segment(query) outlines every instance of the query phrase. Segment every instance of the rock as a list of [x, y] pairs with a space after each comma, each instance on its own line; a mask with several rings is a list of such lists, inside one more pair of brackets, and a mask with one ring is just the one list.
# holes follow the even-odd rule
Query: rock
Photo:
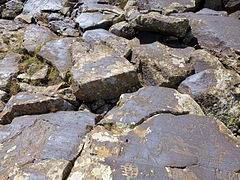
[[44, 94], [42, 92], [47, 88], [43, 86], [38, 86], [30, 85], [26, 83], [20, 83], [18, 84], [21, 90], [22, 91], [30, 93], [35, 93]]
[[67, 101], [76, 107], [79, 107], [80, 106], [80, 102], [78, 101], [76, 97], [73, 93], [73, 90], [70, 88], [66, 88], [58, 90], [57, 94], [55, 94], [55, 96], [60, 97], [65, 100]]
[[94, 111], [105, 105], [106, 102], [104, 100], [100, 99], [91, 104], [91, 109]]
[[132, 129], [116, 125], [109, 129], [99, 126], [89, 133], [86, 138], [86, 143], [81, 155], [76, 161], [68, 179], [71, 180], [80, 178], [85, 179], [170, 179], [216, 179], [220, 178], [225, 179], [229, 178], [237, 180], [239, 176], [239, 163], [240, 159], [239, 154], [240, 152], [239, 147], [240, 143], [228, 130], [222, 123], [215, 119], [203, 116], [191, 115], [174, 115], [166, 113], [154, 116], [148, 119], [140, 125]]
[[12, 97], [6, 105], [3, 111], [0, 116], [0, 123], [3, 124], [8, 124], [16, 117], [24, 115], [41, 114], [50, 112], [61, 111], [68, 111], [73, 109], [73, 106], [60, 98], [53, 98], [45, 96], [41, 94], [33, 94], [27, 93], [21, 92], [23, 93], [18, 93], [17, 95]]
[[21, 14], [17, 16], [16, 16], [15, 20], [18, 21], [23, 22], [21, 23], [26, 23], [30, 24], [36, 21], [34, 15], [30, 14], [31, 13], [23, 14], [24, 13]]
[[196, 13], [196, 14], [201, 15], [208, 15], [223, 16], [227, 16], [228, 15], [226, 11], [216, 11], [211, 9], [205, 8], [197, 12]]
[[0, 100], [6, 102], [8, 99], [8, 94], [4, 91], [0, 90]]
[[135, 29], [128, 23], [124, 21], [122, 22], [117, 23], [113, 25], [112, 25], [109, 31], [114, 34], [118, 36], [123, 37], [129, 39], [135, 38], [134, 37], [136, 34], [137, 33]]
[[197, 9], [201, 2], [200, 0], [193, 0], [195, 1], [189, 0], [180, 0], [176, 1], [168, 0], [163, 1], [157, 0], [138, 0], [140, 1], [135, 1], [138, 7], [139, 8], [143, 10], [152, 11], [158, 11], [163, 13], [164, 14], [169, 14], [173, 12], [180, 12], [193, 11]]
[[94, 101], [101, 99], [105, 100], [110, 99], [116, 98], [126, 91], [134, 86], [138, 85], [138, 80], [135, 67], [129, 63], [127, 59], [118, 56], [118, 54], [111, 49], [104, 45], [95, 45], [94, 50], [87, 53], [78, 55], [78, 60], [76, 59], [77, 55], [72, 55], [75, 57], [76, 61], [75, 65], [71, 68], [72, 80], [72, 88], [76, 97], [81, 100], [89, 102]]
[[13, 53], [9, 53], [11, 54], [6, 55], [4, 59], [0, 61], [0, 87], [2, 90], [6, 90], [7, 88], [7, 86], [9, 86], [13, 77], [16, 76], [19, 70], [18, 66], [18, 62], [21, 60], [21, 56], [19, 54]]
[[23, 3], [21, 1], [15, 0], [12, 0], [8, 1], [5, 5], [5, 7], [2, 13], [2, 18], [10, 19], [14, 19], [18, 14], [20, 14], [23, 8]]
[[220, 56], [223, 57], [222, 63], [231, 68], [235, 70], [239, 73], [240, 71], [239, 67], [240, 67], [238, 59], [240, 50], [240, 32], [235, 28], [240, 26], [240, 21], [232, 17], [219, 16], [207, 15], [199, 15], [192, 13], [184, 13], [182, 14], [176, 14], [177, 17], [182, 16], [188, 18], [192, 29], [192, 33], [197, 39], [200, 46], [206, 50], [213, 51]]
[[192, 66], [189, 61], [190, 59], [190, 55], [194, 50], [193, 48], [189, 47], [181, 49], [179, 48], [171, 48], [160, 43], [156, 42], [155, 43], [143, 45], [137, 47], [133, 50], [132, 61], [139, 69], [141, 73], [141, 81], [142, 85], [151, 85], [171, 87], [177, 87], [180, 82], [190, 75], [193, 74], [193, 70]]
[[61, 35], [69, 36], [74, 37], [78, 37], [79, 35], [79, 33], [77, 29], [75, 29], [76, 25], [72, 20], [68, 19], [65, 19], [63, 20], [52, 21], [48, 24], [50, 24], [50, 29], [54, 32]]
[[238, 19], [240, 19], [240, 10], [238, 11], [237, 11], [233, 13], [232, 13], [228, 16], [233, 17], [234, 17]]
[[49, 72], [49, 67], [46, 65], [38, 71], [34, 73], [31, 77], [31, 80], [43, 80], [47, 78], [48, 70]]
[[26, 30], [24, 35], [23, 44], [24, 48], [26, 48], [29, 53], [33, 55], [43, 43], [57, 37], [56, 35], [47, 28], [42, 26], [34, 25], [30, 25]]
[[63, 8], [62, 4], [62, 0], [47, 0], [49, 1], [43, 0], [36, 1], [34, 0], [30, 0], [26, 1], [26, 2], [24, 6], [23, 11], [23, 12], [28, 13], [34, 14], [38, 14], [42, 12], [40, 11], [58, 11], [62, 9]]
[[91, 29], [95, 29], [100, 28], [106, 29], [110, 27], [113, 23], [114, 18], [115, 18], [119, 15], [112, 13], [108, 13], [104, 14], [102, 13], [97, 12], [93, 13], [81, 13], [75, 20], [75, 21], [83, 31]]
[[61, 77], [64, 79], [65, 79], [67, 73], [71, 67], [71, 61], [70, 50], [69, 52], [72, 42], [73, 44], [74, 39], [72, 38], [63, 38], [61, 39], [60, 39], [48, 42], [43, 46], [42, 47], [38, 54], [41, 58], [52, 64], [59, 72]]
[[190, 63], [192, 63], [196, 74], [197, 73], [198, 73], [205, 70], [210, 69], [225, 69], [224, 67], [218, 59], [218, 58], [212, 55], [205, 50], [197, 50], [193, 52], [192, 53], [190, 56]]
[[31, 78], [27, 73], [21, 73], [23, 74], [19, 74], [17, 77], [17, 79], [21, 80], [22, 81], [28, 82]]
[[232, 13], [238, 10], [240, 10], [240, 0], [223, 0], [224, 8], [230, 13]]
[[106, 30], [102, 29], [96, 29], [94, 30], [89, 30], [84, 33], [82, 38], [84, 38], [82, 39], [88, 42], [99, 42], [104, 38], [111, 37], [115, 37], [117, 36], [111, 33]]
[[190, 28], [188, 20], [185, 18], [179, 18], [171, 16], [166, 16], [161, 14], [157, 12], [149, 12], [151, 13], [143, 14], [139, 15], [130, 21], [130, 24], [135, 28], [142, 31], [147, 31], [156, 32], [160, 33], [164, 35], [172, 35], [178, 37], [184, 37], [189, 29]]
[[163, 113], [182, 114], [190, 113], [191, 114], [204, 115], [200, 107], [190, 96], [185, 94], [181, 94], [177, 91], [173, 89], [153, 86], [148, 87], [144, 87], [140, 89], [134, 93], [121, 95], [120, 99], [115, 108], [108, 112], [104, 119], [99, 123], [110, 123], [114, 122], [121, 123], [125, 123], [129, 125], [133, 125], [138, 124], [152, 116]]
[[82, 147], [82, 140], [86, 132], [88, 126], [93, 126], [94, 124], [95, 115], [90, 113], [69, 111], [67, 112], [60, 112], [40, 115], [19, 117], [14, 119], [12, 123], [8, 125], [0, 127], [0, 131], [1, 137], [0, 136], [1, 149], [0, 156], [2, 160], [0, 167], [0, 179], [4, 179], [7, 177], [14, 179], [25, 177], [41, 179], [43, 178], [56, 179], [62, 179], [62, 177], [66, 176], [70, 169], [71, 168], [70, 161], [77, 157]]
[[204, 71], [202, 71], [187, 78], [179, 85], [178, 89], [181, 93], [185, 93], [189, 94], [203, 105], [208, 106], [210, 106], [217, 102], [220, 98], [224, 98], [226, 93], [226, 90], [230, 88], [239, 83], [240, 83], [240, 77], [238, 74], [226, 69], [208, 69]]

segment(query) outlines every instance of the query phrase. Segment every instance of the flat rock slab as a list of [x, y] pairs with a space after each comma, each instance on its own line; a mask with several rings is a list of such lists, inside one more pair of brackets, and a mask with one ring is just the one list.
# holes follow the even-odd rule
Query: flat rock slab
[[200, 1], [198, 0], [177, 0], [179, 1], [173, 0], [163, 0], [165, 1], [159, 0], [138, 0], [140, 1], [136, 1], [139, 8], [145, 10], [159, 11], [163, 13], [164, 14], [168, 14], [174, 12], [182, 12], [191, 11], [195, 10]]
[[91, 102], [100, 99], [112, 99], [116, 98], [139, 83], [135, 67], [129, 63], [129, 61], [123, 57], [118, 57], [118, 54], [108, 47], [103, 45], [95, 45], [94, 50], [87, 53], [80, 53], [77, 60], [76, 55], [77, 54], [73, 55], [75, 61], [75, 65], [71, 68], [72, 80], [72, 88], [75, 96], [81, 100]]
[[211, 50], [217, 53], [221, 53], [222, 56], [229, 56], [223, 63], [239, 72], [240, 72], [240, 66], [238, 58], [239, 58], [240, 46], [240, 30], [235, 27], [240, 27], [240, 22], [237, 18], [221, 16], [207, 15], [199, 15], [192, 13], [183, 13], [181, 14], [176, 14], [177, 17], [181, 16], [189, 19], [189, 22], [192, 29], [192, 33], [198, 40], [199, 45], [204, 49]]
[[184, 37], [186, 34], [189, 28], [190, 28], [188, 20], [185, 18], [179, 18], [172, 16], [166, 16], [161, 14], [157, 12], [150, 12], [150, 13], [138, 15], [138, 16], [130, 21], [130, 24], [135, 28], [140, 30], [145, 31], [157, 32], [164, 35], [170, 35], [178, 37]]
[[130, 125], [138, 124], [152, 116], [156, 114], [163, 113], [184, 114], [188, 113], [193, 114], [204, 115], [199, 105], [188, 95], [180, 93], [174, 89], [160, 87], [152, 86], [148, 87], [144, 87], [134, 93], [130, 93], [122, 95], [116, 107], [107, 113], [107, 114], [104, 118], [100, 123], [110, 123], [108, 122], [126, 123]]
[[194, 53], [194, 48], [189, 47], [185, 48], [171, 48], [160, 43], [156, 42], [156, 43], [149, 44], [138, 46], [133, 49], [132, 62], [137, 64], [135, 65], [140, 68], [142, 72], [141, 73], [141, 80], [144, 85], [153, 85], [170, 87], [174, 87], [174, 88], [178, 86], [180, 82], [190, 75], [193, 74], [193, 70], [192, 66], [189, 62], [191, 53]]
[[59, 176], [59, 178], [64, 175], [64, 170], [67, 170], [68, 163], [77, 156], [80, 150], [82, 142], [82, 139], [87, 131], [86, 132], [87, 125], [93, 126], [94, 124], [95, 115], [90, 113], [69, 111], [65, 112], [60, 112], [40, 115], [19, 117], [14, 119], [11, 124], [0, 127], [0, 155], [1, 159], [0, 168], [0, 178], [3, 179], [6, 177], [12, 178], [27, 175], [27, 177], [50, 177]]
[[84, 33], [82, 38], [84, 38], [82, 39], [88, 42], [102, 42], [100, 41], [104, 38], [111, 37], [115, 37], [117, 36], [104, 29], [97, 29], [93, 30], [89, 30]]
[[64, 79], [65, 79], [67, 73], [71, 67], [71, 62], [70, 47], [74, 40], [74, 38], [63, 38], [61, 39], [60, 39], [48, 42], [43, 46], [38, 54], [41, 58], [52, 64], [59, 72], [61, 77]]
[[81, 13], [75, 20], [75, 22], [79, 24], [79, 27], [83, 30], [93, 29], [102, 28], [109, 28], [113, 23], [114, 18], [118, 16], [118, 15], [113, 13], [105, 14], [98, 12], [94, 12], [96, 13]]
[[6, 105], [3, 111], [0, 115], [0, 124], [6, 124], [11, 123], [15, 116], [16, 117], [25, 115], [40, 114], [51, 112], [60, 111], [65, 111], [72, 110], [73, 106], [69, 103], [60, 98], [54, 98], [42, 95], [43, 94], [33, 94], [21, 92], [21, 93], [16, 94], [18, 95], [12, 97]]
[[87, 141], [81, 155], [75, 163], [68, 180], [79, 179], [77, 178], [88, 179], [157, 179], [163, 180], [168, 179], [204, 179], [208, 180], [213, 179], [225, 179], [229, 178], [235, 180], [239, 179], [240, 161], [240, 141], [234, 138], [228, 130], [222, 123], [215, 119], [203, 116], [189, 115], [181, 115], [177, 116], [170, 114], [160, 114], [148, 119], [142, 124], [136, 127], [132, 130], [118, 127], [113, 127], [110, 132], [102, 127], [97, 127], [87, 135]]
[[63, 8], [62, 4], [62, 0], [39, 0], [37, 1], [33, 0], [29, 0], [27, 1], [26, 2], [24, 6], [23, 11], [24, 12], [33, 14], [37, 14], [42, 12], [40, 11], [58, 11], [62, 9]]
[[47, 28], [42, 26], [31, 24], [33, 25], [28, 26], [25, 32], [23, 40], [23, 45], [30, 54], [34, 54], [34, 53], [38, 48], [41, 45], [45, 42], [52, 39], [57, 37], [54, 33]]
[[19, 54], [13, 53], [11, 53], [7, 55], [0, 61], [0, 88], [4, 90], [6, 89], [6, 87], [10, 82], [12, 77], [16, 75], [17, 74], [19, 70], [18, 66], [18, 62], [21, 60], [21, 56]]

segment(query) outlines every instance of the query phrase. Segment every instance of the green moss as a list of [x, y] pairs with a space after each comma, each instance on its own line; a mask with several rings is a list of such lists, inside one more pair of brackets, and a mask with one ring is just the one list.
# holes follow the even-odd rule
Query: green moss
[[2, 38], [4, 43], [7, 44], [9, 43], [9, 39], [6, 37], [4, 37]]
[[0, 60], [3, 60], [5, 56], [4, 55], [0, 55]]
[[66, 76], [67, 80], [67, 82], [70, 86], [72, 83], [72, 79], [71, 72], [67, 72]]
[[54, 69], [52, 69], [48, 76], [49, 81], [50, 80], [54, 80], [55, 79], [59, 76], [59, 72]]

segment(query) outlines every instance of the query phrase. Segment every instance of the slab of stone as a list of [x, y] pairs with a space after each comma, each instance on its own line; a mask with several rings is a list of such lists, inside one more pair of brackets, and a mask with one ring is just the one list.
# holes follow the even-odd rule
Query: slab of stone
[[86, 132], [88, 126], [93, 126], [94, 124], [95, 115], [90, 113], [67, 111], [65, 112], [59, 112], [40, 115], [19, 117], [14, 119], [11, 124], [0, 127], [0, 149], [1, 147], [0, 155], [1, 159], [0, 170], [0, 178], [5, 180], [5, 177], [14, 178], [26, 177], [30, 178], [42, 178], [59, 179], [65, 175], [68, 171], [70, 161], [77, 157], [82, 147], [82, 140]]
[[50, 24], [50, 29], [54, 32], [58, 34], [68, 36], [75, 37], [79, 36], [79, 32], [76, 28], [76, 23], [69, 19], [65, 19], [63, 20], [58, 20], [52, 21], [48, 24]]
[[113, 122], [122, 123], [126, 123], [130, 125], [138, 124], [150, 117], [156, 114], [163, 113], [183, 114], [186, 113], [194, 114], [203, 115], [203, 113], [199, 105], [188, 95], [180, 93], [174, 89], [167, 88], [154, 86], [150, 86], [148, 87], [144, 87], [134, 93], [130, 93], [121, 95], [120, 99], [115, 108], [108, 112], [104, 119], [99, 123], [106, 123]]
[[222, 63], [238, 72], [240, 72], [239, 66], [240, 68], [238, 57], [239, 59], [240, 45], [240, 31], [235, 27], [240, 27], [240, 22], [237, 18], [221, 16], [203, 15], [199, 15], [192, 13], [185, 13], [181, 14], [176, 14], [177, 17], [182, 16], [188, 18], [192, 29], [192, 33], [197, 39], [200, 46], [206, 50], [213, 51], [219, 55], [224, 57]]
[[6, 3], [5, 4], [5, 8], [3, 10], [2, 14], [2, 18], [10, 19], [14, 19], [18, 14], [20, 14], [23, 8], [23, 3], [21, 1], [15, 0], [11, 0]]
[[37, 1], [33, 0], [28, 0], [24, 5], [23, 12], [28, 13], [34, 14], [38, 14], [42, 12], [40, 11], [58, 11], [62, 9], [63, 8], [62, 4], [62, 0], [41, 0]]
[[23, 45], [26, 50], [31, 54], [34, 54], [39, 47], [45, 42], [57, 37], [56, 35], [47, 28], [43, 26], [35, 25], [31, 24], [33, 25], [28, 26], [25, 32], [23, 40]]
[[78, 59], [75, 64], [71, 69], [72, 79], [72, 88], [75, 95], [78, 99], [89, 102], [94, 101], [100, 99], [112, 99], [116, 98], [139, 83], [135, 67], [129, 63], [129, 61], [123, 57], [119, 57], [118, 54], [108, 47], [104, 45], [96, 45], [93, 50], [86, 54], [79, 54]]
[[212, 105], [218, 101], [218, 100], [223, 98], [227, 96], [226, 91], [227, 91], [232, 87], [240, 83], [240, 76], [236, 73], [233, 71], [228, 70], [224, 69], [208, 69], [204, 71], [202, 71], [187, 78], [179, 85], [178, 89], [181, 93], [185, 93], [189, 94], [194, 98], [198, 100], [200, 100], [200, 102], [206, 106]]
[[38, 54], [42, 59], [50, 63], [59, 71], [60, 75], [64, 80], [65, 78], [67, 73], [71, 67], [71, 59], [70, 50], [69, 52], [72, 42], [73, 44], [74, 39], [72, 38], [63, 38], [61, 39], [60, 39], [48, 42], [43, 46], [42, 47]]
[[208, 15], [223, 16], [228, 16], [228, 13], [225, 11], [216, 11], [211, 9], [205, 8], [197, 12], [196, 13], [196, 14], [201, 15]]
[[48, 65], [46, 65], [38, 71], [34, 73], [31, 77], [31, 80], [43, 80], [47, 78], [47, 75], [49, 71], [49, 69]]
[[189, 47], [183, 48], [172, 48], [162, 44], [156, 41], [155, 43], [143, 45], [134, 48], [131, 62], [135, 63], [138, 68], [140, 69], [141, 73], [141, 83], [144, 85], [153, 85], [169, 87], [177, 87], [181, 81], [193, 73], [193, 68], [190, 62], [190, 54], [194, 52], [194, 48]]
[[99, 42], [104, 38], [109, 37], [113, 37], [117, 36], [104, 29], [96, 29], [94, 30], [88, 30], [84, 33], [82, 38], [84, 38], [82, 39], [88, 42]]
[[95, 12], [91, 13], [81, 13], [75, 20], [76, 24], [77, 22], [79, 26], [82, 30], [86, 31], [85, 30], [101, 28], [106, 29], [110, 27], [113, 23], [114, 18], [118, 16], [117, 14], [112, 13], [108, 13], [104, 14], [99, 12]]
[[19, 54], [13, 53], [11, 53], [7, 55], [0, 61], [0, 88], [4, 90], [5, 89], [6, 89], [8, 84], [11, 82], [11, 78], [17, 75], [17, 74], [19, 70], [18, 66], [18, 62], [21, 60], [21, 56]]
[[158, 11], [163, 13], [164, 14], [169, 14], [173, 12], [180, 12], [193, 11], [197, 9], [200, 2], [200, 0], [177, 0], [179, 1], [171, 0], [163, 0], [165, 1], [157, 0], [140, 0], [136, 1], [136, 0], [135, 1], [137, 4], [138, 8], [139, 8], [143, 10], [154, 11]]
[[178, 37], [184, 37], [190, 28], [188, 20], [185, 18], [180, 18], [172, 16], [166, 16], [161, 14], [157, 12], [149, 12], [151, 13], [144, 14], [140, 14], [130, 21], [130, 23], [133, 27], [142, 31], [146, 31], [157, 32], [164, 35], [170, 35]]
[[86, 136], [86, 144], [81, 155], [76, 161], [68, 179], [71, 180], [80, 178], [85, 179], [175, 179], [194, 179], [198, 180], [205, 179], [231, 179], [235, 180], [239, 179], [240, 141], [233, 137], [229, 131], [222, 123], [215, 119], [203, 116], [191, 115], [181, 115], [177, 116], [170, 114], [159, 114], [148, 119], [142, 124], [132, 129], [116, 126], [107, 130], [105, 127], [97, 127]]
[[66, 111], [73, 110], [73, 106], [69, 103], [60, 98], [54, 98], [42, 95], [43, 94], [32, 94], [24, 92], [20, 92], [15, 96], [11, 97], [11, 98], [6, 105], [3, 111], [0, 115], [0, 123], [3, 124], [9, 124], [14, 118], [15, 117], [26, 115], [41, 114], [51, 112], [62, 111]]
[[120, 22], [113, 25], [112, 24], [111, 28], [108, 30], [112, 33], [118, 36], [123, 37], [129, 39], [134, 38], [135, 34], [136, 36], [137, 31], [128, 23], [124, 21], [122, 22]]
[[192, 63], [196, 74], [197, 73], [198, 73], [205, 70], [210, 69], [225, 69], [221, 62], [218, 59], [218, 58], [209, 53], [205, 50], [195, 50], [197, 51], [193, 51], [190, 56], [190, 63]]

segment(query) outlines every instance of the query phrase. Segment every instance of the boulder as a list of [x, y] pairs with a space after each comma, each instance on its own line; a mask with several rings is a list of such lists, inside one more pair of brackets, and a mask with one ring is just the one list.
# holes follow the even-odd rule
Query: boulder
[[224, 67], [217, 57], [214, 56], [205, 50], [200, 49], [200, 50], [193, 51], [190, 56], [190, 63], [194, 65], [193, 66], [196, 74], [200, 72], [209, 69], [225, 69]]
[[192, 13], [183, 13], [181, 14], [175, 14], [178, 18], [179, 16], [188, 18], [192, 29], [192, 33], [197, 39], [200, 46], [205, 49], [213, 52], [222, 57], [222, 63], [240, 73], [240, 68], [238, 57], [239, 59], [240, 45], [240, 31], [235, 28], [240, 26], [240, 22], [237, 18], [221, 16], [207, 15], [199, 15]]
[[25, 178], [36, 179], [63, 179], [68, 174], [71, 167], [71, 161], [77, 157], [82, 147], [82, 140], [89, 127], [94, 125], [95, 115], [90, 113], [68, 111], [66, 112], [61, 112], [39, 115], [19, 117], [14, 119], [11, 124], [0, 127], [0, 156], [2, 160], [0, 166], [0, 179], [4, 179], [8, 177], [11, 179]]
[[120, 99], [117, 104], [117, 106], [107, 113], [103, 120], [100, 121], [101, 124], [108, 123], [122, 123], [130, 125], [134, 125], [139, 124], [151, 117], [157, 114], [166, 113], [171, 113], [176, 115], [181, 114], [191, 114], [204, 115], [199, 105], [188, 95], [180, 93], [174, 89], [154, 86], [150, 86], [148, 87], [144, 87], [140, 89], [134, 93], [130, 93], [121, 95]]
[[31, 54], [33, 55], [43, 43], [57, 37], [56, 35], [47, 28], [43, 26], [35, 25], [31, 24], [33, 25], [28, 26], [25, 32], [23, 40], [23, 45], [26, 50]]
[[198, 9], [201, 2], [200, 0], [180, 0], [176, 1], [172, 0], [166, 0], [162, 1], [160, 0], [140, 0], [138, 1], [134, 0], [134, 1], [139, 9], [143, 10], [154, 11], [158, 11], [164, 14], [169, 14], [173, 12], [182, 12], [193, 11]]
[[180, 82], [193, 73], [193, 68], [190, 62], [189, 63], [191, 53], [194, 52], [194, 48], [189, 47], [183, 48], [172, 48], [164, 45], [156, 41], [155, 43], [143, 45], [134, 48], [131, 62], [135, 63], [139, 69], [141, 73], [141, 83], [144, 85], [151, 85], [171, 87], [177, 87]]
[[88, 42], [102, 42], [100, 41], [104, 38], [111, 37], [115, 37], [117, 36], [104, 29], [97, 29], [93, 30], [89, 30], [84, 33], [82, 38], [84, 38], [82, 39]]
[[208, 15], [223, 16], [228, 16], [228, 13], [225, 11], [216, 11], [211, 9], [205, 8], [197, 12], [196, 13], [196, 14], [201, 15]]
[[11, 98], [6, 105], [3, 111], [0, 115], [0, 123], [3, 124], [9, 124], [14, 118], [15, 117], [26, 115], [41, 114], [50, 112], [61, 111], [66, 111], [73, 110], [73, 106], [67, 102], [60, 98], [54, 98], [42, 95], [43, 94], [32, 94], [23, 92], [19, 92], [16, 96], [11, 97]]
[[63, 0], [47, 0], [49, 1], [43, 0], [36, 1], [34, 0], [28, 0], [24, 5], [23, 12], [28, 13], [34, 14], [38, 14], [42, 12], [40, 11], [58, 11], [62, 9], [63, 8], [62, 1]]
[[232, 179], [237, 180], [239, 177], [239, 163], [240, 159], [239, 155], [240, 151], [239, 147], [240, 143], [221, 122], [213, 118], [195, 115], [175, 115], [166, 113], [157, 115], [147, 119], [140, 125], [132, 129], [116, 125], [109, 129], [105, 127], [99, 126], [89, 133], [86, 138], [86, 143], [80, 157], [76, 161], [68, 179], [69, 180], [80, 179], [149, 179], [194, 179], [198, 180], [203, 179]]
[[75, 61], [75, 65], [71, 67], [72, 81], [72, 88], [76, 97], [81, 100], [91, 102], [100, 99], [112, 99], [116, 98], [139, 83], [138, 80], [136, 70], [134, 66], [130, 64], [128, 60], [123, 57], [119, 57], [115, 51], [108, 47], [104, 45], [95, 45], [94, 50], [87, 53], [73, 54]]
[[134, 38], [137, 33], [135, 29], [128, 23], [124, 21], [122, 22], [117, 23], [113, 25], [112, 25], [109, 31], [114, 34], [118, 36], [123, 37], [129, 39], [130, 39]]
[[38, 54], [38, 56], [44, 60], [50, 63], [59, 71], [60, 75], [63, 79], [65, 79], [67, 73], [71, 67], [71, 60], [70, 47], [74, 40], [73, 38], [63, 38], [61, 39], [60, 39], [48, 42], [43, 46], [42, 47]]
[[50, 21], [50, 29], [54, 32], [60, 35], [62, 35], [74, 37], [78, 37], [79, 35], [79, 33], [77, 29], [75, 29], [76, 27], [76, 22], [75, 24], [72, 20], [68, 19], [63, 19], [65, 20]]
[[146, 31], [157, 32], [164, 35], [170, 35], [178, 37], [184, 37], [190, 28], [188, 20], [185, 18], [180, 18], [172, 16], [166, 16], [161, 14], [157, 12], [149, 12], [151, 13], [137, 15], [135, 18], [131, 19], [130, 24], [135, 28], [142, 31]]
[[4, 90], [6, 90], [11, 83], [12, 78], [16, 76], [19, 71], [18, 64], [21, 59], [21, 56], [19, 54], [13, 53], [11, 53], [7, 55], [0, 61], [0, 88]]
[[2, 13], [2, 18], [10, 19], [14, 19], [16, 16], [20, 14], [23, 8], [23, 3], [21, 1], [15, 0], [12, 0], [8, 1], [6, 4], [5, 2], [5, 7]]

